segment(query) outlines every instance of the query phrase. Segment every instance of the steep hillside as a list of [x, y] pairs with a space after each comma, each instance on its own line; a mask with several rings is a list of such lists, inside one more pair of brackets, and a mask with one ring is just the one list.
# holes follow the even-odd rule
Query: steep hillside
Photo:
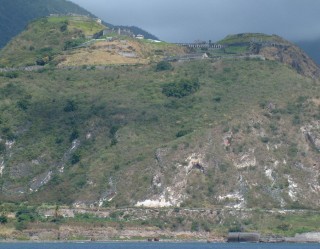
[[0, 65], [8, 67], [28, 66], [39, 65], [44, 65], [51, 62], [59, 54], [66, 50], [83, 43], [86, 41], [86, 36], [91, 35], [106, 28], [106, 27], [98, 23], [93, 19], [80, 16], [78, 17], [52, 17], [40, 19], [29, 24], [24, 32], [23, 32], [8, 44], [4, 49], [0, 51], [1, 58], [0, 59]]
[[[86, 10], [68, 0], [1, 0], [0, 11], [0, 48], [4, 47], [11, 39], [25, 29], [26, 25], [33, 20], [39, 18], [48, 16], [51, 14], [58, 14], [62, 15], [71, 13], [74, 14], [83, 15], [92, 17], [96, 17]], [[117, 28], [125, 28], [131, 30], [135, 35], [142, 34], [147, 38], [152, 39], [158, 39], [158, 38], [140, 28], [133, 26], [116, 26], [106, 23], [103, 24]]]
[[77, 14], [93, 16], [92, 14], [75, 4], [71, 2], [64, 0], [2, 0], [0, 7], [0, 48], [4, 46], [9, 40], [21, 32], [30, 21], [37, 18], [47, 16], [50, 14], [62, 14], [75, 13]]
[[274, 61], [240, 60], [215, 61], [208, 61], [177, 64], [174, 71], [155, 72], [153, 67], [113, 67], [102, 70], [52, 70], [35, 73], [4, 73], [1, 79], [1, 88], [2, 190], [2, 199], [27, 199], [39, 202], [52, 202], [114, 205], [121, 206], [170, 206], [181, 205], [195, 207], [218, 205], [240, 207], [290, 207], [297, 205], [312, 208], [319, 207], [319, 174], [318, 155], [319, 117], [318, 82], [303, 78], [290, 69]]
[[[183, 54], [185, 49], [173, 45], [162, 42], [156, 42], [148, 40], [139, 40], [126, 35], [122, 35], [112, 29], [101, 24], [94, 19], [83, 16], [52, 16], [37, 20], [29, 24], [24, 32], [19, 35], [0, 51], [0, 67], [12, 67], [43, 66], [48, 64], [52, 66], [58, 65], [59, 67], [68, 66], [102, 65], [115, 64], [145, 64], [151, 61], [156, 61], [166, 56], [170, 55]], [[97, 39], [92, 39], [94, 35], [106, 29], [109, 29], [108, 34]]]
[[262, 34], [252, 34], [247, 34], [230, 35], [218, 43], [224, 44], [227, 46], [226, 50], [230, 53], [248, 53], [262, 56], [268, 60], [275, 60], [285, 64], [294, 68], [298, 73], [308, 77], [315, 78], [320, 78], [320, 71], [318, 65], [305, 53], [298, 47], [291, 43], [278, 36], [272, 35], [273, 36]]
[[[229, 37], [222, 41], [223, 49], [209, 51], [208, 59], [180, 60], [171, 63], [161, 60], [167, 56], [185, 55], [185, 48], [112, 34], [112, 39], [106, 37], [86, 43], [83, 39], [103, 26], [87, 26], [83, 20], [60, 20], [56, 18], [46, 18], [33, 23], [1, 52], [1, 62], [4, 67], [34, 65], [41, 54], [45, 65], [37, 69], [2, 69], [0, 75], [0, 188], [1, 210], [18, 210], [16, 230], [30, 229], [28, 234], [33, 234], [34, 224], [27, 225], [18, 220], [22, 208], [30, 213], [35, 212], [32, 207], [16, 206], [5, 202], [26, 203], [37, 206], [44, 216], [48, 205], [68, 205], [62, 216], [73, 215], [75, 222], [86, 222], [92, 218], [101, 227], [107, 226], [101, 217], [107, 217], [110, 228], [122, 224], [118, 230], [113, 232], [113, 238], [122, 233], [124, 227], [155, 226], [161, 229], [164, 237], [169, 235], [162, 229], [204, 231], [248, 230], [262, 229], [266, 233], [293, 234], [300, 231], [313, 231], [319, 219], [317, 215], [320, 208], [320, 167], [319, 163], [320, 141], [320, 111], [319, 83], [312, 63], [302, 52], [280, 38], [261, 35], [241, 35]], [[97, 217], [90, 213], [82, 214], [79, 208], [107, 209]], [[52, 222], [60, 224], [59, 206], [51, 207]], [[72, 223], [74, 228], [65, 227], [61, 235], [68, 237], [79, 223]], [[90, 235], [95, 234], [96, 225], [92, 225]], [[52, 52], [48, 57], [41, 51]], [[143, 208], [157, 208], [149, 212]], [[125, 57], [134, 53], [134, 58]], [[265, 220], [259, 224], [256, 219]]]

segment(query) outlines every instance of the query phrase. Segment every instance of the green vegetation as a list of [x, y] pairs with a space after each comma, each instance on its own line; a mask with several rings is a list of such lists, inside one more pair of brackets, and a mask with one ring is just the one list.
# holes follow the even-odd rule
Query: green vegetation
[[74, 48], [82, 44], [86, 41], [85, 38], [79, 38], [75, 40], [69, 40], [65, 42], [64, 49], [67, 50], [73, 48]]
[[249, 46], [247, 45], [237, 45], [233, 46], [228, 46], [228, 47], [224, 49], [224, 52], [228, 54], [243, 54], [249, 51]]
[[160, 71], [173, 70], [173, 67], [170, 62], [164, 61], [160, 61], [162, 62], [157, 63], [156, 67], [156, 71]]
[[4, 46], [11, 38], [15, 36], [22, 31], [29, 22], [37, 18], [47, 16], [54, 13], [61, 14], [74, 13], [82, 15], [88, 15], [92, 16], [92, 14], [75, 4], [69, 1], [61, 0], [57, 0], [53, 1], [49, 0], [17, 0], [13, 1], [7, 0], [2, 0], [1, 3], [2, 7], [0, 10], [0, 30], [2, 31], [0, 35], [0, 48]]
[[0, 224], [6, 224], [8, 221], [7, 217], [3, 214], [1, 214], [0, 217]]
[[22, 32], [17, 38], [6, 46], [0, 53], [1, 54], [0, 65], [6, 65], [10, 67], [27, 66], [38, 65], [43, 66], [47, 64], [54, 64], [53, 60], [56, 55], [60, 54], [63, 50], [67, 50], [78, 46], [84, 43], [87, 35], [92, 35], [104, 29], [106, 27], [87, 17], [47, 17], [30, 23], [26, 31]]
[[105, 25], [100, 24], [93, 19], [89, 17], [81, 16], [60, 16], [56, 17], [50, 17], [48, 20], [49, 23], [62, 24], [59, 30], [63, 32], [67, 31], [80, 30], [82, 31], [84, 35], [92, 35], [99, 32], [107, 27], [103, 26]]
[[[58, 226], [62, 223], [116, 227], [120, 230], [127, 226], [152, 226], [162, 229], [193, 231], [251, 231], [260, 230], [266, 233], [292, 234], [297, 231], [308, 231], [314, 229], [313, 220], [317, 220], [311, 212], [305, 217], [312, 224], [307, 226], [290, 215], [279, 218], [271, 212], [264, 216], [257, 208], [265, 210], [285, 208], [300, 209], [319, 209], [317, 191], [310, 191], [320, 181], [314, 169], [318, 159], [319, 147], [315, 140], [319, 133], [316, 123], [319, 116], [319, 81], [303, 77], [285, 65], [271, 60], [258, 60], [232, 56], [179, 63], [158, 62], [166, 54], [183, 54], [182, 48], [164, 43], [153, 43], [149, 41], [136, 41], [134, 49], [154, 63], [147, 64], [112, 66], [89, 65], [70, 67], [55, 67], [56, 59], [67, 60], [66, 54], [79, 56], [82, 51], [73, 48], [86, 41], [87, 32], [92, 31], [87, 22], [70, 18], [52, 17], [34, 21], [27, 30], [10, 43], [1, 53], [0, 64], [10, 67], [33, 65], [46, 66], [38, 71], [14, 70], [0, 74], [0, 158], [2, 175], [0, 182], [0, 201], [23, 203], [27, 200], [30, 205], [4, 205], [0, 213], [15, 212], [16, 216], [7, 220], [7, 225], [16, 230], [31, 228], [36, 222]], [[141, 221], [134, 218], [119, 208], [132, 207], [145, 199], [157, 200], [163, 196], [177, 200], [181, 207], [173, 210], [175, 217], [169, 217], [163, 208], [158, 215]], [[89, 213], [77, 215], [73, 218], [63, 218], [56, 207], [54, 217], [46, 220], [35, 207], [44, 203], [55, 206], [76, 204], [97, 207], [109, 207], [109, 217], [101, 218]], [[216, 220], [183, 216], [184, 208], [211, 208], [227, 212], [226, 206], [251, 208], [245, 220], [235, 216], [221, 216]], [[248, 44], [230, 47], [227, 53], [242, 53]], [[251, 37], [238, 36], [239, 43]], [[45, 26], [50, 32], [43, 32]]]
[[[228, 232], [261, 232], [262, 236], [269, 236], [271, 234], [288, 237], [296, 234], [314, 231], [318, 231], [319, 217], [319, 213], [314, 211], [300, 211], [296, 213], [289, 212], [285, 213], [278, 210], [268, 211], [270, 210], [255, 209], [248, 211], [243, 210], [241, 211], [244, 216], [239, 216], [240, 211], [224, 210], [213, 210], [218, 213], [214, 216], [209, 215], [210, 218], [198, 216], [202, 211], [197, 212], [195, 209], [192, 214], [187, 215], [189, 211], [182, 208], [177, 209], [164, 209], [149, 218], [136, 216], [134, 213], [144, 211], [137, 209], [132, 209], [131, 212], [121, 210], [105, 209], [100, 210], [110, 213], [105, 217], [99, 217], [95, 212], [78, 213], [72, 218], [66, 218], [62, 216], [59, 207], [49, 206], [43, 205], [37, 208], [30, 206], [19, 205], [8, 203], [3, 203], [0, 207], [11, 206], [11, 211], [16, 213], [15, 218], [8, 219], [5, 215], [1, 215], [1, 226], [10, 228], [13, 224], [16, 230], [21, 231], [34, 227], [34, 223], [42, 229], [59, 229], [60, 226], [69, 226], [69, 229], [80, 228], [89, 229], [93, 227], [104, 229], [107, 228], [113, 228], [119, 231], [127, 229], [139, 228], [141, 230], [150, 228], [175, 232], [183, 231], [202, 232], [224, 235]], [[55, 211], [52, 217], [44, 217], [43, 213], [47, 210]], [[84, 236], [75, 232], [74, 236]], [[139, 239], [146, 239], [142, 237]]]
[[16, 218], [15, 228], [18, 230], [23, 230], [27, 228], [29, 222], [33, 222], [37, 220], [37, 216], [38, 216], [34, 207], [27, 207], [21, 206], [23, 207], [20, 207], [15, 216]]
[[257, 41], [276, 41], [280, 39], [278, 36], [272, 35], [268, 35], [261, 33], [243, 33], [245, 34], [229, 35], [224, 39], [217, 42], [220, 44], [232, 44], [249, 43], [253, 39]]
[[[117, 195], [110, 206], [122, 206], [133, 205], [128, 200], [139, 200], [144, 198], [156, 167], [152, 164], [155, 150], [165, 145], [173, 148], [183, 148], [191, 153], [193, 148], [202, 141], [202, 135], [211, 127], [221, 130], [221, 134], [230, 130], [242, 136], [244, 129], [248, 137], [243, 141], [231, 143], [233, 153], [245, 153], [254, 143], [259, 154], [267, 144], [276, 143], [279, 139], [290, 146], [284, 148], [275, 155], [278, 159], [288, 156], [288, 163], [295, 160], [302, 151], [298, 141], [291, 138], [300, 128], [292, 124], [293, 115], [299, 115], [301, 123], [305, 123], [309, 114], [318, 111], [309, 101], [310, 97], [299, 100], [302, 78], [287, 68], [273, 61], [232, 61], [227, 60], [220, 63], [221, 69], [215, 71], [213, 62], [208, 61], [184, 63], [178, 66], [172, 71], [154, 72], [154, 66], [134, 67], [114, 67], [104, 70], [47, 70], [43, 72], [19, 72], [18, 78], [0, 77], [0, 96], [1, 120], [5, 121], [0, 124], [1, 137], [10, 140], [15, 140], [12, 156], [7, 161], [5, 172], [9, 172], [10, 168], [23, 163], [30, 173], [26, 175], [21, 171], [11, 171], [11, 178], [20, 180], [3, 179], [5, 182], [19, 186], [28, 186], [34, 177], [45, 174], [49, 168], [55, 173], [48, 185], [41, 186], [36, 193], [30, 193], [29, 200], [37, 202], [65, 203], [69, 204], [80, 198], [101, 198], [98, 189], [108, 189], [109, 178], [117, 179], [117, 189], [121, 195]], [[202, 194], [201, 200], [191, 199], [185, 205], [198, 206], [212, 194], [219, 192], [221, 186], [230, 187], [228, 179], [232, 173], [233, 163], [224, 159], [228, 150], [219, 152], [218, 174], [209, 171], [199, 186], [212, 182], [212, 187], [199, 190]], [[248, 107], [258, 115], [264, 116], [264, 122], [248, 128], [245, 121], [250, 113], [242, 111]], [[311, 81], [303, 80], [304, 96], [313, 96], [316, 87]], [[279, 111], [264, 113], [271, 96]], [[263, 129], [268, 133], [262, 138], [253, 136], [252, 129]], [[60, 175], [56, 169], [49, 165], [64, 165], [64, 173]], [[252, 199], [249, 205], [264, 205], [263, 199]], [[259, 174], [259, 171], [247, 171], [248, 178], [253, 179], [250, 175]], [[81, 144], [70, 152], [76, 138]], [[96, 186], [88, 185], [89, 179], [95, 179]], [[263, 99], [267, 104], [262, 108], [258, 105]], [[189, 189], [190, 197], [197, 189]], [[211, 158], [214, 154], [210, 151], [206, 158]], [[129, 177], [125, 173], [130, 171], [135, 173]], [[295, 104], [293, 108], [287, 103], [301, 103], [305, 104]], [[265, 160], [262, 152], [258, 157]], [[37, 159], [41, 164], [32, 164]], [[187, 78], [198, 78], [193, 82]], [[4, 193], [4, 199], [11, 198]], [[230, 117], [238, 118], [230, 122]], [[210, 203], [215, 204], [215, 200], [211, 199]], [[230, 127], [225, 132], [223, 127]], [[285, 126], [286, 136], [282, 135], [284, 131]], [[138, 182], [140, 187], [136, 188]]]
[[164, 85], [162, 91], [162, 93], [168, 97], [172, 97], [181, 98], [189, 95], [197, 91], [200, 87], [200, 83], [196, 80], [181, 79], [180, 81], [169, 83]]
[[[49, 38], [47, 32], [43, 31], [44, 27], [43, 26], [47, 27], [46, 19], [37, 22], [38, 25], [32, 25], [32, 28], [37, 29], [39, 31], [34, 30], [33, 34], [34, 33], [39, 41], [43, 41], [43, 43], [40, 42], [36, 44], [29, 44], [27, 36], [26, 38], [22, 32], [21, 37], [14, 41], [8, 46], [1, 51], [2, 58], [0, 64], [8, 64], [8, 66], [12, 67], [30, 65], [28, 66], [39, 64], [37, 65], [42, 65], [46, 64], [51, 61], [53, 56], [59, 51], [61, 51], [63, 41], [65, 36], [61, 33], [60, 29], [60, 25], [52, 25], [51, 27], [52, 31]], [[47, 43], [47, 39], [48, 39], [52, 42]]]
[[[94, 19], [84, 16], [50, 16], [30, 22], [26, 30], [19, 35], [0, 51], [0, 67], [20, 68], [34, 66], [50, 67], [61, 66], [67, 64], [75, 66], [80, 65], [86, 68], [86, 62], [92, 70], [94, 65], [115, 64], [134, 64], [147, 63], [150, 61], [159, 62], [165, 55], [170, 54], [175, 55], [184, 53], [183, 49], [175, 45], [162, 42], [153, 42], [149, 40], [138, 40], [131, 37], [116, 34], [107, 34], [115, 39], [112, 43], [111, 50], [103, 50], [101, 46], [105, 41], [94, 41], [92, 37], [106, 28], [106, 26], [100, 24]], [[137, 58], [131, 60], [118, 53], [118, 48], [122, 46], [123, 39], [127, 41], [131, 44], [128, 48], [133, 53], [137, 54]], [[172, 69], [171, 64], [162, 62], [156, 68], [157, 71]], [[83, 51], [83, 47], [89, 48], [89, 50]], [[9, 73], [1, 73], [10, 77]], [[112, 60], [108, 60], [109, 56]]]

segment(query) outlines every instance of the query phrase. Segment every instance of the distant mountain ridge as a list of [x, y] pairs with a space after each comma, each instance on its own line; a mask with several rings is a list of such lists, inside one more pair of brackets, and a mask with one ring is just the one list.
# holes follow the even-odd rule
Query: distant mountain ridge
[[[21, 32], [30, 21], [42, 17], [47, 16], [51, 14], [65, 14], [72, 13], [82, 15], [87, 15], [91, 17], [95, 17], [93, 14], [81, 7], [69, 1], [63, 0], [1, 0], [0, 11], [0, 48], [6, 45], [9, 40]], [[128, 29], [132, 30], [133, 33], [138, 34], [138, 33], [143, 35], [147, 38], [153, 39], [157, 39], [156, 37], [141, 29], [136, 27], [125, 27]], [[107, 26], [118, 27], [113, 25], [109, 24]]]

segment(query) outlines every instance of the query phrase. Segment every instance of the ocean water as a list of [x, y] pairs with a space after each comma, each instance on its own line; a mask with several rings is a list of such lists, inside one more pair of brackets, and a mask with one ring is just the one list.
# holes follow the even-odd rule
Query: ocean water
[[124, 243], [96, 243], [90, 242], [92, 243], [0, 243], [0, 249], [320, 249], [320, 244], [287, 244], [283, 243], [277, 244], [251, 243], [164, 243], [160, 242], [138, 243], [139, 242], [134, 243], [130, 242]]

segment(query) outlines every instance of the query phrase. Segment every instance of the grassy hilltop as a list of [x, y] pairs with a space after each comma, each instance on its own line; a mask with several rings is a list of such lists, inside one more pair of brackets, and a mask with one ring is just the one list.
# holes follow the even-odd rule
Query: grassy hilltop
[[[184, 53], [183, 49], [173, 45], [163, 42], [156, 43], [145, 40], [140, 40], [117, 34], [117, 32], [111, 33], [99, 40], [92, 40], [92, 36], [106, 29], [111, 29], [99, 23], [94, 19], [82, 16], [62, 16], [41, 18], [29, 24], [25, 31], [19, 35], [4, 48], [0, 52], [0, 67], [18, 67], [40, 65], [48, 65], [61, 67], [66, 66], [106, 65], [111, 64], [145, 64], [154, 61], [158, 61], [165, 56], [180, 54]], [[115, 38], [111, 41], [105, 39], [110, 35]], [[80, 46], [81, 48], [74, 50]]]
[[31, 21], [35, 19], [53, 14], [61, 14], [76, 13], [80, 15], [88, 15], [92, 17], [93, 15], [84, 9], [75, 4], [70, 1], [60, 0], [2, 0], [0, 10], [0, 47], [4, 47], [13, 37], [17, 35], [24, 30], [26, 25]]

